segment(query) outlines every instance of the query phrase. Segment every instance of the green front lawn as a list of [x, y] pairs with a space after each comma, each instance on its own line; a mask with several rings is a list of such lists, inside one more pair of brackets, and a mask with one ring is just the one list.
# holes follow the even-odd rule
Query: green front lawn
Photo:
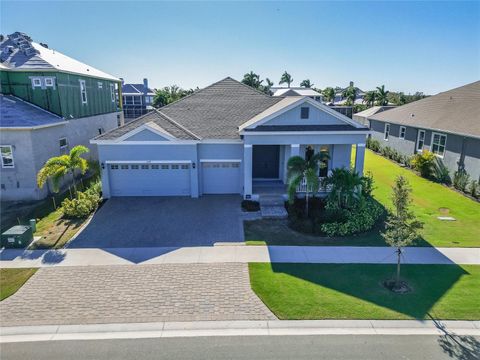
[[[412, 209], [418, 217], [424, 224], [422, 235], [426, 242], [437, 247], [480, 247], [480, 203], [470, 199], [444, 186], [425, 179], [406, 169], [402, 168], [394, 163], [368, 150], [366, 150], [365, 171], [372, 171], [375, 183], [374, 197], [387, 208], [391, 207], [391, 190], [395, 177], [401, 174], [407, 178], [412, 188]], [[454, 217], [457, 221], [441, 221], [436, 218], [441, 215]]]
[[34, 268], [10, 269], [6, 269], [2, 268], [0, 271], [0, 301], [14, 294], [18, 289], [22, 287], [25, 282], [38, 270]]
[[286, 264], [252, 263], [249, 266], [252, 289], [279, 319], [427, 319], [431, 317], [437, 319], [480, 320], [480, 307], [477, 302], [480, 297], [480, 266], [434, 265], [402, 265], [402, 276], [414, 290], [410, 293], [401, 295], [392, 293], [381, 285], [382, 281], [392, 277], [395, 272], [395, 265], [359, 264]]
[[37, 224], [37, 230], [33, 236], [41, 236], [41, 239], [30, 245], [29, 249], [61, 248], [77, 233], [80, 228], [88, 219], [63, 219], [61, 208], [59, 208], [41, 219]]

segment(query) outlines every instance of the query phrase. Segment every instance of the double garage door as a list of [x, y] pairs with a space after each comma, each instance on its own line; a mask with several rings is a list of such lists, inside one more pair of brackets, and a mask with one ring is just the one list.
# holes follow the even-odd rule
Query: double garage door
[[190, 170], [191, 164], [186, 162], [180, 162], [178, 163], [140, 164], [133, 164], [121, 163], [117, 164], [113, 163], [109, 164], [109, 176], [111, 196], [188, 196], [191, 194], [190, 175]]
[[[191, 185], [191, 164], [188, 160], [184, 162], [153, 163], [112, 163], [108, 164], [110, 188], [111, 196], [191, 196], [192, 192]], [[236, 194], [241, 193], [241, 182], [240, 161], [208, 161], [201, 161], [200, 181], [201, 191], [204, 194]]]

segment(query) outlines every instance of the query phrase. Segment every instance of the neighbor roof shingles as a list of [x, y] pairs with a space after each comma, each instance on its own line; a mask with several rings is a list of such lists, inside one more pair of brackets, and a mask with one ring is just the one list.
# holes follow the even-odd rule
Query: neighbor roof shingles
[[59, 116], [37, 107], [33, 105], [12, 96], [0, 94], [0, 128], [11, 128], [32, 127], [50, 125], [66, 121]]
[[384, 122], [390, 122], [420, 128], [425, 128], [469, 136], [480, 137], [480, 80], [479, 81], [457, 88], [383, 112], [368, 117], [368, 119], [376, 120]]

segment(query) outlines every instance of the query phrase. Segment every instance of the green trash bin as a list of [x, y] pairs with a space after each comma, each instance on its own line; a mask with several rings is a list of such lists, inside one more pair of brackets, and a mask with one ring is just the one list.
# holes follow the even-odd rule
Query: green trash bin
[[2, 234], [1, 235], [1, 245], [7, 248], [25, 248], [32, 242], [33, 238], [33, 234], [31, 226], [22, 225], [18, 225], [9, 229]]

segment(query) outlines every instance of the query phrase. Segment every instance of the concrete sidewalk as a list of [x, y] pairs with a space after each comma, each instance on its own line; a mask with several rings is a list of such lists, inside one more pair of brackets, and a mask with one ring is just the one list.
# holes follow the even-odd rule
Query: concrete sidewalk
[[[388, 247], [362, 247], [302, 246], [227, 246], [193, 247], [177, 248], [173, 247], [139, 248], [107, 248], [44, 250], [0, 250], [0, 268], [13, 268], [67, 266], [121, 265], [146, 264], [229, 263], [269, 262], [304, 263], [356, 263], [387, 264], [396, 263], [395, 249]], [[480, 248], [445, 248], [423, 247], [404, 247], [402, 262], [406, 264], [465, 264], [480, 265]]]
[[0, 327], [0, 343], [43, 341], [74, 340], [126, 339], [181, 337], [229, 336], [258, 336], [291, 335], [441, 335], [480, 336], [480, 321], [474, 321], [388, 320], [295, 320], [291, 321], [279, 320], [269, 321], [221, 321], [175, 322], [141, 323], [117, 324], [73, 325], [26, 326], [18, 327]]

